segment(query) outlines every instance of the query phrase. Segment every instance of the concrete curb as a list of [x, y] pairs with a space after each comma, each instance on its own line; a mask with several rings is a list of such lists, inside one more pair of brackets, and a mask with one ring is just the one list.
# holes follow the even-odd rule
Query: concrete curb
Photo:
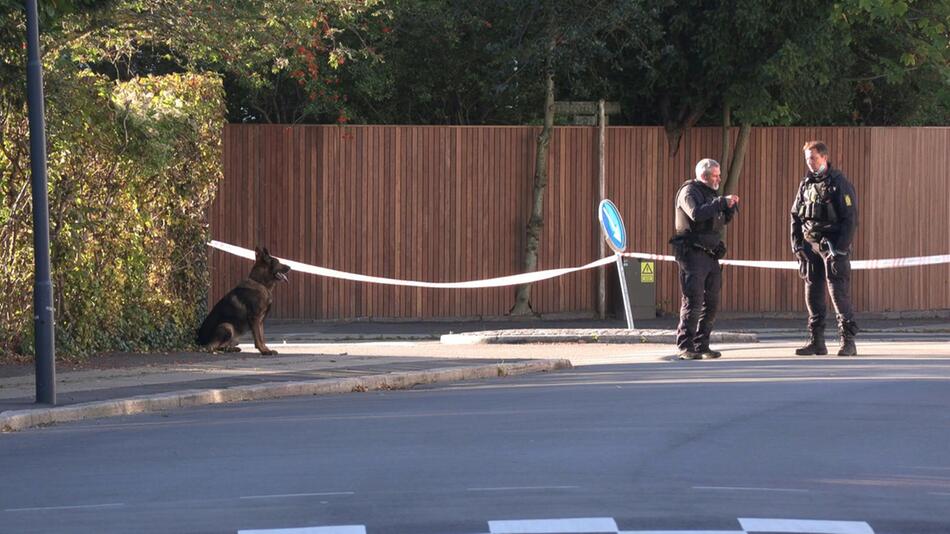
[[219, 389], [189, 390], [112, 400], [90, 402], [67, 406], [0, 412], [0, 432], [12, 432], [28, 428], [82, 420], [156, 412], [206, 405], [290, 397], [384, 390], [407, 389], [421, 384], [501, 377], [573, 368], [568, 359], [546, 359], [512, 363], [503, 363], [475, 366], [443, 368], [346, 378], [290, 382], [276, 382]]
[[273, 344], [278, 345], [280, 341], [293, 342], [336, 342], [359, 341], [429, 341], [438, 339], [438, 335], [434, 334], [390, 333], [354, 333], [336, 334], [306, 333], [293, 333], [289, 334], [275, 334]]
[[[668, 344], [675, 343], [676, 333], [671, 330], [586, 329], [573, 329], [569, 330], [508, 330], [449, 334], [441, 336], [441, 343], [451, 345], [484, 344], [570, 343], [613, 343], [617, 344], [646, 343]], [[714, 343], [755, 343], [759, 340], [755, 333], [721, 332], [713, 332], [710, 341]]]

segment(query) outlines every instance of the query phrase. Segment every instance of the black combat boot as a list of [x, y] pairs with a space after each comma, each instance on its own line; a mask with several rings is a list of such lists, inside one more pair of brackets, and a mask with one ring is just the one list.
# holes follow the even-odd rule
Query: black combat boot
[[824, 337], [824, 329], [812, 329], [810, 332], [809, 342], [805, 345], [795, 350], [795, 355], [827, 355], [828, 351]]
[[682, 349], [678, 355], [678, 359], [683, 360], [695, 360], [702, 359], [702, 354], [694, 350], [688, 349]]
[[712, 349], [707, 345], [702, 346], [698, 346], [696, 352], [700, 353], [704, 357], [708, 359], [715, 359], [721, 357], [722, 353], [718, 351]]
[[858, 330], [856, 324], [852, 321], [844, 321], [839, 326], [839, 331], [841, 338], [841, 344], [837, 356], [856, 356], [857, 352], [854, 338]]
[[856, 356], [857, 354], [856, 346], [853, 337], [842, 337], [840, 347], [837, 353], [837, 356]]

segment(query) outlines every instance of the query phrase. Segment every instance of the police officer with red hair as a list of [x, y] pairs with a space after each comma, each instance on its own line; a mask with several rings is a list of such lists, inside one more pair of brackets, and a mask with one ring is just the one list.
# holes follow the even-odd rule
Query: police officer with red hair
[[843, 173], [830, 165], [828, 145], [821, 141], [809, 141], [802, 147], [808, 172], [802, 180], [791, 209], [791, 247], [799, 262], [801, 276], [804, 281], [808, 318], [809, 341], [794, 352], [798, 355], [824, 355], [828, 353], [824, 338], [826, 311], [825, 287], [829, 291], [836, 314], [841, 343], [837, 356], [857, 356], [854, 339], [858, 330], [854, 317], [850, 295], [850, 251], [858, 220], [854, 188]]

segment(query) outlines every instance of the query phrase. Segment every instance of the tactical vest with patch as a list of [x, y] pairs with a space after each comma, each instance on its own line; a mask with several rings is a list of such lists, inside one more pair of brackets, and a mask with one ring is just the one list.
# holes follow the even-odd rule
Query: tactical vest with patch
[[833, 224], [838, 222], [838, 215], [834, 207], [832, 200], [832, 193], [834, 192], [835, 186], [831, 184], [831, 178], [829, 177], [819, 182], [806, 182], [804, 188], [802, 196], [802, 201], [799, 206], [798, 215], [804, 221], [810, 220], [819, 223]]
[[816, 241], [821, 238], [838, 232], [840, 219], [834, 204], [834, 198], [839, 192], [838, 175], [832, 172], [823, 179], [819, 181], [807, 178], [802, 182], [797, 202], [797, 208], [796, 212], [802, 223], [805, 236]]

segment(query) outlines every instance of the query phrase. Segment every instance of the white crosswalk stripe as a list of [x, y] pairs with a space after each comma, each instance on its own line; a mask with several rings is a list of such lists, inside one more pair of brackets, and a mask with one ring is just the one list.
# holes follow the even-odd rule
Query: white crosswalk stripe
[[268, 529], [244, 530], [238, 531], [238, 534], [366, 534], [365, 526], [361, 525], [343, 525], [339, 526], [324, 526], [296, 528]]
[[489, 521], [489, 529], [491, 534], [563, 534], [586, 533], [618, 533], [618, 528], [613, 518], [572, 518], [567, 519], [516, 520], [498, 521]]
[[694, 530], [674, 530], [676, 531], [666, 530], [661, 531], [653, 530], [644, 531], [640, 530], [635, 531], [621, 531], [617, 534], [747, 534], [745, 530], [740, 531], [734, 530], [704, 530], [700, 531]]
[[874, 532], [866, 522], [847, 521], [829, 521], [782, 519], [763, 519], [739, 518], [740, 524], [745, 531], [752, 532], [811, 534], [874, 534]]
[[[619, 530], [615, 519], [606, 517], [586, 518], [536, 519], [524, 520], [488, 520], [489, 534], [760, 534], [875, 534], [869, 523], [857, 521], [845, 521], [759, 518], [737, 518], [742, 530]], [[368, 534], [364, 525], [339, 525], [273, 529], [241, 530], [237, 534]]]

